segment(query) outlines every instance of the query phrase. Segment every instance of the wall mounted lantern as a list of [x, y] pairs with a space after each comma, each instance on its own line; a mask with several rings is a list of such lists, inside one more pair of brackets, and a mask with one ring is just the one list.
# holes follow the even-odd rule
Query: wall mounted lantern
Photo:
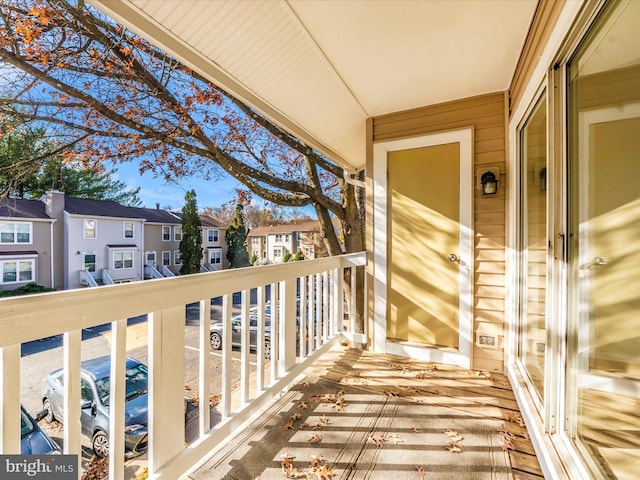
[[497, 193], [498, 180], [493, 172], [489, 171], [483, 174], [481, 178], [482, 190], [483, 195], [493, 195]]
[[539, 179], [540, 192], [546, 192], [547, 188], [547, 169], [548, 168], [544, 167], [539, 170], [539, 176], [538, 181]]
[[500, 180], [500, 173], [498, 165], [485, 165], [476, 170], [476, 188], [482, 192], [482, 195], [495, 195], [498, 191], [498, 184]]

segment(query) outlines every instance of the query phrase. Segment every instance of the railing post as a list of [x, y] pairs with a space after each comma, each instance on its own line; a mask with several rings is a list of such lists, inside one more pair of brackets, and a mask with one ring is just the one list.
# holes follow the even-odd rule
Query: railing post
[[274, 383], [279, 376], [278, 366], [279, 342], [279, 304], [278, 291], [279, 283], [272, 283], [270, 291], [270, 309], [271, 313], [270, 318], [270, 341], [271, 345], [270, 368], [271, 374], [270, 383]]
[[338, 268], [333, 271], [333, 278], [332, 282], [333, 292], [333, 298], [334, 334], [338, 334], [343, 331], [344, 315], [343, 309], [344, 281], [344, 271], [342, 268]]
[[222, 319], [223, 323], [222, 334], [223, 339], [222, 348], [222, 380], [221, 384], [222, 390], [221, 411], [222, 409], [222, 420], [226, 420], [231, 415], [231, 408], [232, 378], [231, 374], [232, 368], [232, 361], [231, 357], [232, 347], [232, 333], [231, 326], [233, 295], [225, 294], [223, 297], [223, 308]]
[[81, 396], [80, 392], [81, 386], [81, 377], [80, 373], [81, 361], [81, 352], [82, 330], [73, 330], [75, 331], [65, 332], [63, 336], [63, 354], [64, 380], [63, 419], [64, 428], [63, 432], [64, 450], [64, 454], [81, 454], [81, 426], [80, 419], [81, 413], [80, 404]]
[[184, 304], [157, 312], [152, 312], [149, 316], [149, 399], [148, 414], [150, 451], [149, 456], [149, 471], [150, 477], [159, 469], [184, 450], [184, 377], [185, 309]]
[[210, 408], [209, 404], [210, 390], [209, 368], [210, 334], [209, 323], [210, 313], [210, 300], [201, 300], [199, 303], [199, 432], [200, 436], [204, 435], [210, 428]]
[[249, 369], [250, 337], [250, 302], [249, 293], [246, 289], [241, 292], [241, 310], [242, 314], [241, 339], [241, 361], [240, 396], [241, 408], [245, 406], [249, 399], [249, 393], [250, 389], [249, 384], [250, 380]]
[[280, 352], [281, 372], [285, 372], [295, 365], [296, 353], [296, 282], [297, 280], [287, 280], [280, 283], [280, 327], [282, 343]]
[[20, 454], [20, 433], [21, 429], [20, 414], [20, 344], [0, 348], [0, 379], [1, 383], [0, 387], [0, 454]]
[[124, 480], [124, 440], [125, 406], [126, 386], [125, 382], [126, 374], [126, 337], [127, 319], [111, 322], [112, 337], [110, 375], [111, 380], [110, 387], [109, 444], [110, 448], [109, 461], [109, 479], [116, 480]]
[[256, 350], [257, 354], [256, 381], [256, 391], [261, 392], [264, 387], [264, 355], [265, 333], [265, 326], [264, 322], [265, 318], [264, 312], [265, 308], [265, 287], [260, 285], [257, 289], [257, 343]]

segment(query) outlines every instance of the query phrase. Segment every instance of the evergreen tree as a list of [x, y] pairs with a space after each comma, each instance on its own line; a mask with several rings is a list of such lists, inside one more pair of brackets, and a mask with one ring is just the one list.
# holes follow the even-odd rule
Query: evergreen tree
[[182, 216], [181, 220], [182, 228], [182, 238], [179, 246], [182, 264], [180, 271], [181, 275], [196, 273], [200, 272], [200, 266], [202, 259], [203, 251], [202, 246], [201, 221], [197, 210], [196, 195], [194, 190], [189, 190], [185, 196], [185, 204], [182, 210]]
[[245, 224], [243, 206], [239, 203], [236, 207], [236, 213], [234, 221], [227, 229], [225, 234], [225, 238], [228, 248], [227, 255], [231, 268], [245, 267], [249, 265], [249, 257], [246, 244], [246, 239], [250, 230], [246, 228]]

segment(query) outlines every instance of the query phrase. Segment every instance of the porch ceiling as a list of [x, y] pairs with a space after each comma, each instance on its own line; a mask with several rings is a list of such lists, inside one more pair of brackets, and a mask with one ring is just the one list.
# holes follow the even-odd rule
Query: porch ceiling
[[350, 168], [363, 168], [365, 160], [365, 120], [369, 117], [506, 89], [509, 85], [538, 0], [432, 0], [428, 1], [330, 0], [246, 0], [236, 1], [204, 0], [89, 0], [114, 18], [208, 77], [214, 82], [242, 99], [333, 159]]

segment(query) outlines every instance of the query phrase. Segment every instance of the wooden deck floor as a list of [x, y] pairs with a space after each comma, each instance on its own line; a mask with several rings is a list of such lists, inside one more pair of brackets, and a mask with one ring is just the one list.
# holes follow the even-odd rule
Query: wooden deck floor
[[341, 347], [332, 350], [313, 365], [297, 383], [255, 421], [189, 476], [195, 480], [231, 479], [243, 480], [295, 478], [310, 479], [393, 479], [498, 479], [535, 480], [543, 477], [508, 381], [505, 376], [473, 371], [451, 366], [414, 361], [406, 358], [375, 354]]

